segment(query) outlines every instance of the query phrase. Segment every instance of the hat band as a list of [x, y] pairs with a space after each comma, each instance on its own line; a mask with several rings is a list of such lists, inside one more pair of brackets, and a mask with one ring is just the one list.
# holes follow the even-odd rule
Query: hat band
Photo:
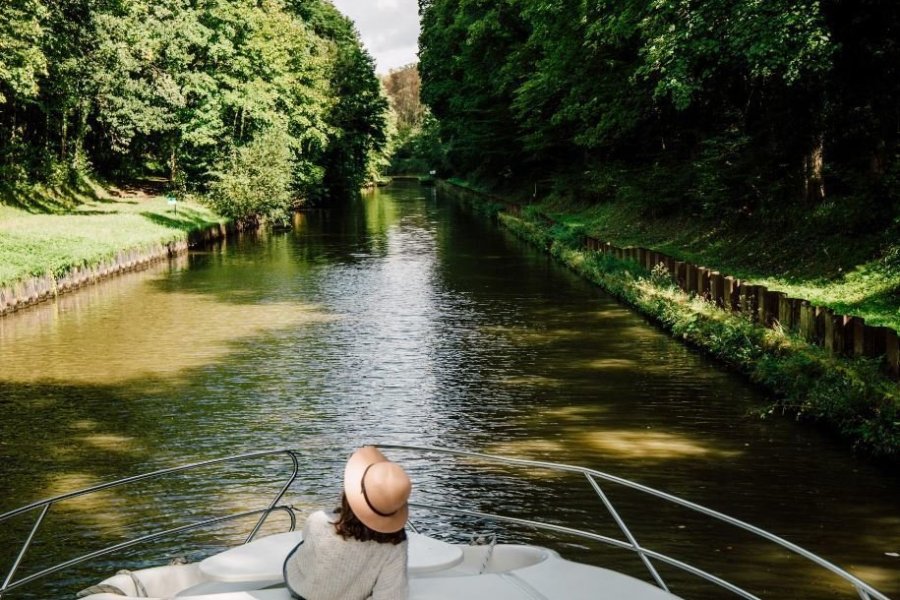
[[361, 478], [361, 490], [363, 498], [370, 509], [376, 514], [382, 517], [390, 517], [398, 513], [399, 509], [389, 513], [385, 513], [378, 510], [371, 502], [367, 494], [365, 486], [365, 479], [369, 469], [377, 463], [373, 463], [368, 465]]

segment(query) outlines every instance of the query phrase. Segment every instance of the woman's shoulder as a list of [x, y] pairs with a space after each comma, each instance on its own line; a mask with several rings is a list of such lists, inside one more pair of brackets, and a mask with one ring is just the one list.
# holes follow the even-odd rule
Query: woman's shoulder
[[318, 524], [333, 524], [336, 520], [336, 515], [331, 511], [319, 510], [312, 513], [308, 516], [308, 520], [313, 523]]

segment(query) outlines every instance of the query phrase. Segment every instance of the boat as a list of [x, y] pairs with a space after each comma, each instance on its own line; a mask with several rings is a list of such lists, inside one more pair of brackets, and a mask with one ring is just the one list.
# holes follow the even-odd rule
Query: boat
[[[670, 600], [688, 597], [675, 594], [659, 568], [696, 578], [735, 597], [757, 600], [756, 594], [703, 568], [641, 544], [609, 498], [608, 488], [621, 488], [741, 530], [794, 555], [846, 584], [847, 591], [862, 599], [888, 600], [887, 596], [845, 570], [783, 538], [742, 521], [668, 493], [610, 474], [589, 468], [439, 447], [392, 444], [375, 444], [415, 475], [414, 462], [452, 461], [455, 468], [474, 472], [476, 476], [499, 482], [513, 469], [523, 470], [540, 479], [573, 476], [581, 480], [620, 535], [615, 537], [525, 515], [501, 514], [461, 504], [459, 499], [431, 498], [414, 490], [408, 526], [410, 600], [606, 600]], [[0, 526], [10, 520], [37, 515], [0, 589], [0, 597], [87, 562], [170, 536], [217, 527], [227, 522], [250, 518], [255, 522], [242, 543], [191, 563], [171, 563], [112, 574], [78, 593], [83, 600], [177, 599], [182, 600], [291, 600], [282, 576], [283, 560], [301, 540], [296, 509], [284, 499], [299, 475], [301, 450], [281, 449], [218, 458], [138, 475], [48, 498], [0, 515]], [[19, 570], [49, 510], [61, 502], [172, 475], [183, 476], [215, 466], [265, 458], [285, 458], [291, 465], [291, 473], [272, 499], [260, 504], [261, 508], [230, 513], [148, 533], [19, 577]], [[526, 529], [541, 535], [564, 535], [631, 555], [646, 572], [644, 580], [617, 568], [575, 560], [530, 539], [522, 543], [483, 532], [485, 522]], [[287, 517], [286, 530], [259, 536], [271, 515], [280, 513]], [[474, 532], [446, 532], [466, 526], [476, 527]], [[457, 541], [471, 533], [477, 543]], [[538, 503], [552, 504], [555, 499], [532, 499]], [[422, 523], [432, 528], [425, 533]]]

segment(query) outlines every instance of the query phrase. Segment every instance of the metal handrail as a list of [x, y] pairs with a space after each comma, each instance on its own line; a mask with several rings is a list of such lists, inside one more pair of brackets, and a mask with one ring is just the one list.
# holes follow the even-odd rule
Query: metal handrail
[[[851, 585], [862, 600], [891, 600], [872, 586], [823, 558], [785, 539], [738, 519], [648, 486], [596, 470], [577, 466], [506, 457], [454, 449], [434, 447], [391, 444], [376, 444], [380, 448], [442, 454], [473, 458], [509, 464], [582, 474], [595, 484], [594, 478], [599, 479], [651, 495], [742, 529], [778, 545], [833, 573]], [[719, 584], [728, 583], [721, 580], [715, 581], [701, 571], [675, 560], [641, 546], [628, 534], [631, 543], [574, 529], [561, 528], [568, 532], [636, 552], [647, 565], [646, 557], [652, 557]], [[559, 529], [555, 526], [522, 520], [511, 521], [547, 529]], [[731, 584], [722, 586], [746, 598], [756, 598]], [[512, 518], [476, 513], [469, 513], [508, 521]], [[594, 490], [602, 500], [606, 497], [596, 484]], [[651, 566], [650, 570], [655, 580], [658, 575]], [[454, 512], [458, 509], [440, 509]], [[604, 502], [609, 509], [608, 498]], [[613, 510], [614, 520], [617, 515]]]
[[[284, 510], [290, 517], [290, 531], [295, 530], [296, 520], [292, 507], [278, 504], [299, 474], [299, 462], [295, 450], [281, 449], [249, 453], [228, 457], [208, 460], [160, 470], [105, 483], [38, 501], [0, 515], [0, 523], [37, 509], [41, 511], [0, 588], [0, 599], [7, 592], [51, 574], [56, 573], [78, 564], [148, 541], [183, 532], [259, 514], [259, 518], [244, 543], [251, 542], [271, 513]], [[14, 577], [49, 510], [56, 503], [113, 488], [131, 484], [149, 479], [223, 463], [252, 459], [286, 453], [291, 458], [292, 470], [290, 477], [266, 508], [213, 518], [147, 535], [85, 554], [14, 581]]]
[[[259, 514], [259, 519], [244, 543], [250, 543], [272, 511], [286, 511], [290, 517], [290, 532], [296, 528], [296, 518], [292, 507], [278, 504], [298, 476], [299, 464], [295, 450], [282, 449], [257, 452], [204, 461], [130, 477], [42, 500], [0, 515], [0, 523], [32, 510], [42, 509], [19, 554], [0, 589], [0, 598], [9, 591], [70, 567], [138, 544], [170, 535]], [[227, 462], [232, 462], [277, 454], [286, 454], [292, 459], [293, 469], [291, 476], [267, 508], [218, 517], [143, 536], [77, 557], [14, 581], [12, 579], [50, 508], [57, 502], [160, 476]], [[390, 444], [377, 444], [379, 448], [451, 455], [584, 475], [628, 541], [621, 540], [577, 529], [526, 519], [485, 513], [450, 507], [411, 502], [410, 506], [427, 510], [507, 522], [581, 537], [633, 552], [639, 556], [659, 586], [668, 590], [649, 558], [664, 563], [717, 585], [747, 600], [760, 600], [756, 596], [727, 581], [682, 561], [642, 546], [637, 541], [598, 484], [597, 479], [621, 485], [662, 499], [745, 530], [795, 553], [828, 570], [853, 586], [862, 600], [891, 600], [868, 584], [826, 560], [786, 540], [759, 528], [724, 514], [644, 485], [602, 472], [577, 466], [505, 457], [447, 448]]]

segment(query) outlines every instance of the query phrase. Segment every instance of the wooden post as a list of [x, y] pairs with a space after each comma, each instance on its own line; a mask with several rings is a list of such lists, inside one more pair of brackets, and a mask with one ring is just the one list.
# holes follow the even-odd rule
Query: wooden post
[[778, 293], [778, 307], [777, 311], [778, 317], [778, 321], [783, 331], [790, 331], [795, 327], [793, 319], [792, 304], [792, 299], [788, 298], [786, 294], [782, 293]]
[[773, 327], [775, 322], [778, 321], [780, 299], [784, 294], [780, 292], [766, 291], [765, 294], [765, 307], [763, 323], [768, 327]]
[[704, 267], [697, 267], [697, 291], [698, 295], [705, 298], [709, 299], [710, 275], [710, 270]]
[[737, 299], [738, 299], [737, 290], [739, 283], [733, 276], [726, 276], [724, 279], [724, 288], [723, 292], [724, 303], [724, 307], [728, 310], [735, 312], [737, 309], [738, 304]]
[[675, 261], [673, 271], [676, 284], [682, 291], [686, 291], [686, 264], [681, 261]]
[[716, 306], [721, 308], [725, 306], [724, 295], [724, 289], [725, 285], [723, 276], [717, 272], [710, 272], [710, 299]]
[[823, 307], [819, 309], [818, 319], [820, 323], [822, 345], [829, 354], [835, 354], [838, 348], [836, 336], [837, 332], [835, 327], [836, 319], [832, 310]]
[[888, 328], [882, 327], [877, 327], [864, 325], [864, 355], [868, 357], [878, 357], [886, 354], [887, 350], [887, 334]]
[[799, 331], [800, 327], [800, 318], [802, 302], [804, 302], [801, 299], [789, 298], [790, 308], [791, 312], [792, 330], [795, 331]]
[[746, 315], [747, 313], [748, 300], [747, 297], [749, 285], [745, 282], [741, 282], [736, 291], [738, 296], [737, 305], [738, 312]]
[[691, 263], [685, 263], [686, 281], [685, 291], [689, 294], [697, 292], [698, 286], [698, 276], [697, 267]]
[[813, 308], [807, 300], [800, 300], [799, 317], [799, 333], [802, 339], [808, 342], [813, 342], [815, 335], [815, 324]]
[[767, 287], [761, 285], [757, 287], [757, 309], [756, 313], [758, 322], [764, 326], [768, 326], [768, 316], [770, 311], [768, 303], [769, 297], [769, 292]]
[[896, 378], [900, 377], [900, 340], [898, 340], [898, 332], [888, 328], [885, 334], [886, 347], [886, 351], [885, 355], [887, 364], [886, 365], [887, 371], [892, 377]]
[[864, 333], [865, 327], [863, 319], [853, 316], [845, 317], [845, 328], [846, 332], [845, 345], [845, 349], [848, 354], [856, 357], [863, 356], [865, 352], [864, 337]]
[[741, 283], [739, 294], [740, 298], [740, 310], [742, 313], [753, 321], [756, 321], [758, 317], [756, 309], [757, 307], [757, 286], [746, 283]]
[[816, 344], [824, 347], [827, 330], [831, 315], [831, 311], [825, 307], [817, 307], [814, 308], [816, 319], [815, 342]]
[[767, 325], [766, 318], [766, 303], [768, 290], [765, 286], [757, 285], [759, 286], [754, 286], [756, 291], [755, 297], [756, 301], [755, 309], [755, 320], [763, 325]]

